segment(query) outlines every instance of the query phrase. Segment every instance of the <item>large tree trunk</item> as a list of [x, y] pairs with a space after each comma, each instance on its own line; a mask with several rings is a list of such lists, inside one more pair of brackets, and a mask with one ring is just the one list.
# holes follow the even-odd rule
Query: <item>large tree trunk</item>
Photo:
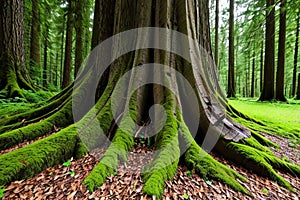
[[[259, 174], [266, 176], [291, 190], [293, 189], [282, 177], [278, 175], [274, 168], [300, 175], [300, 168], [277, 158], [265, 146], [273, 144], [254, 131], [251, 137], [249, 130], [232, 121], [229, 116], [247, 118], [228, 104], [219, 86], [215, 66], [212, 61], [212, 53], [210, 40], [208, 0], [189, 1], [183, 0], [172, 1], [158, 0], [131, 0], [123, 1], [97, 0], [96, 4], [93, 43], [95, 48], [87, 59], [86, 65], [77, 76], [75, 83], [50, 100], [48, 105], [0, 121], [1, 131], [8, 130], [12, 126], [17, 129], [0, 134], [0, 147], [4, 149], [48, 133], [55, 127], [65, 127], [57, 133], [40, 141], [11, 152], [0, 157], [0, 167], [5, 166], [0, 172], [0, 185], [6, 184], [15, 179], [27, 178], [48, 167], [62, 162], [71, 157], [80, 158], [88, 152], [102, 147], [106, 150], [98, 164], [82, 183], [92, 192], [101, 186], [119, 164], [125, 161], [135, 142], [134, 137], [140, 135], [148, 138], [155, 149], [153, 160], [144, 167], [142, 175], [144, 184], [143, 193], [161, 198], [166, 180], [172, 179], [180, 162], [203, 177], [216, 179], [227, 184], [236, 190], [249, 193], [236, 179], [245, 180], [241, 175], [217, 161], [205, 152], [213, 149], [228, 159], [238, 163], [245, 162], [244, 166]], [[106, 81], [101, 81], [103, 74], [107, 75]], [[26, 123], [19, 123], [19, 119], [26, 119]], [[17, 136], [19, 132], [23, 133], [21, 138]], [[21, 159], [26, 165], [19, 165]], [[154, 66], [148, 63], [157, 63]]]
[[270, 100], [274, 99], [274, 68], [275, 56], [274, 58], [275, 50], [275, 11], [274, 0], [267, 0], [266, 9], [266, 24], [265, 41], [266, 39], [265, 46], [265, 51], [264, 70], [264, 74], [263, 89], [260, 97], [260, 101], [263, 101]]
[[283, 101], [283, 102], [287, 101], [284, 94], [284, 78], [285, 72], [284, 74], [285, 62], [285, 50], [286, 30], [286, 8], [287, 10], [286, 4], [286, 0], [281, 0], [280, 9], [280, 23], [279, 34], [278, 53], [278, 59], [276, 75], [276, 92], [275, 99], [279, 101]]
[[235, 97], [235, 74], [234, 63], [235, 65], [234, 58], [234, 0], [230, 0], [230, 6], [229, 10], [230, 14], [229, 21], [229, 56], [228, 65], [229, 63], [228, 72], [227, 97]]
[[0, 33], [0, 90], [5, 93], [7, 97], [16, 97], [14, 96], [24, 97], [21, 91], [21, 88], [27, 89], [34, 90], [27, 72], [25, 64], [24, 34], [24, 4], [23, 0], [20, 1], [16, 0], [4, 0], [0, 2], [0, 21], [1, 19]]

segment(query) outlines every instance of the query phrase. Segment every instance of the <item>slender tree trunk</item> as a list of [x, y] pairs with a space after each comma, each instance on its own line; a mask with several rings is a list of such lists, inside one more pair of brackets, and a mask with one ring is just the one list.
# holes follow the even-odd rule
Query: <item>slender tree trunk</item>
[[298, 85], [297, 89], [296, 100], [300, 100], [300, 73], [298, 73]]
[[281, 0], [280, 9], [280, 25], [279, 34], [278, 53], [278, 58], [276, 76], [276, 92], [275, 99], [279, 101], [283, 101], [283, 102], [287, 101], [285, 97], [284, 90], [284, 75], [285, 75], [284, 71], [285, 65], [285, 50], [286, 30], [286, 0]]
[[214, 59], [217, 66], [218, 68], [219, 66], [219, 0], [216, 0], [215, 5], [216, 6], [215, 11], [215, 50], [214, 48], [215, 52], [214, 53], [215, 59]]
[[44, 40], [44, 53], [43, 68], [42, 79], [43, 87], [47, 88], [48, 84], [48, 74], [49, 72], [47, 68], [48, 52], [48, 29], [49, 31], [48, 27], [46, 27], [46, 31], [45, 35], [46, 33]]
[[260, 54], [260, 93], [262, 92], [263, 88], [263, 80], [264, 74], [263, 76], [264, 71], [263, 67], [264, 69], [263, 62], [264, 64], [263, 55], [264, 55], [263, 52], [264, 54], [263, 49], [264, 47], [263, 42], [262, 42]]
[[30, 44], [30, 59], [31, 73], [30, 73], [32, 77], [34, 77], [38, 76], [38, 73], [36, 73], [40, 68], [40, 58], [41, 60], [40, 53], [40, 37], [41, 33], [40, 18], [40, 8], [39, 4], [37, 0], [32, 0], [32, 18], [31, 25]]
[[76, 38], [75, 57], [75, 65], [74, 78], [75, 78], [81, 65], [83, 61], [83, 35], [83, 17], [84, 13], [83, 6], [84, 1], [82, 0], [76, 0], [75, 3], [75, 22]]
[[253, 50], [252, 61], [252, 73], [251, 88], [251, 92], [250, 97], [252, 97], [252, 99], [255, 95], [255, 46]]
[[73, 17], [73, 7], [72, 0], [68, 0], [68, 5], [67, 24], [66, 38], [65, 51], [65, 55], [63, 71], [63, 79], [61, 88], [63, 89], [67, 87], [71, 82], [72, 63], [72, 44], [73, 26], [74, 22]]
[[267, 0], [266, 8], [266, 31], [265, 40], [266, 38], [265, 46], [265, 50], [264, 71], [264, 77], [263, 88], [262, 93], [259, 100], [261, 101], [265, 101], [274, 99], [274, 68], [275, 56], [274, 58], [275, 52], [275, 7], [274, 0]]
[[63, 18], [62, 34], [61, 40], [61, 44], [60, 51], [61, 49], [60, 56], [61, 56], [60, 59], [60, 87], [62, 87], [63, 77], [63, 68], [64, 64], [63, 66], [64, 60], [64, 50], [65, 34], [65, 16], [67, 15], [64, 15]]
[[292, 95], [294, 98], [295, 94], [296, 88], [297, 70], [298, 57], [299, 41], [300, 24], [300, 9], [298, 9], [297, 25], [296, 28], [296, 39], [295, 43], [294, 60], [293, 74], [292, 91]]
[[9, 97], [16, 97], [14, 96], [24, 97], [20, 89], [21, 88], [35, 90], [32, 84], [27, 71], [25, 64], [26, 64], [25, 59], [24, 36], [24, 0], [2, 0], [0, 3], [0, 55], [0, 90], [5, 89], [6, 95]]
[[230, 11], [229, 24], [229, 56], [228, 65], [229, 63], [228, 72], [228, 86], [227, 97], [235, 97], [235, 80], [234, 63], [235, 65], [234, 58], [234, 0], [230, 0], [230, 8], [229, 13]]

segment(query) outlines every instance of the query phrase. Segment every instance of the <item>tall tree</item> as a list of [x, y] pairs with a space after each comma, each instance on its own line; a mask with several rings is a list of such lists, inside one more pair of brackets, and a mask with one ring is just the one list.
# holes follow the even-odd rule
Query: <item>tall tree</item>
[[219, 67], [219, 0], [216, 0], [215, 3], [215, 40], [214, 59], [217, 66]]
[[229, 18], [229, 48], [228, 73], [227, 96], [228, 97], [235, 97], [235, 73], [234, 64], [235, 66], [234, 57], [234, 0], [230, 0], [230, 6], [229, 11], [230, 15]]
[[266, 18], [265, 45], [265, 49], [264, 70], [264, 74], [263, 89], [259, 100], [262, 101], [270, 100], [274, 99], [274, 77], [275, 47], [275, 5], [274, 0], [266, 0]]
[[67, 22], [66, 38], [65, 49], [65, 54], [63, 70], [63, 76], [61, 88], [63, 89], [67, 87], [71, 82], [72, 63], [72, 44], [73, 28], [74, 24], [73, 13], [73, 0], [68, 0]]
[[260, 92], [262, 92], [263, 84], [263, 77], [264, 69], [263, 71], [264, 66], [264, 62], [263, 57], [264, 59], [263, 54], [264, 56], [263, 52], [264, 44], [262, 41], [260, 52]]
[[287, 101], [284, 94], [284, 78], [285, 70], [284, 72], [285, 66], [285, 55], [286, 27], [286, 0], [281, 0], [280, 3], [280, 23], [279, 34], [278, 53], [278, 58], [276, 76], [276, 92], [275, 99], [279, 101]]
[[298, 9], [298, 14], [297, 14], [298, 16], [296, 22], [297, 20], [296, 24], [297, 22], [296, 29], [296, 37], [295, 44], [294, 57], [293, 72], [292, 89], [292, 96], [295, 96], [296, 87], [297, 71], [298, 57], [299, 41], [300, 24], [300, 9]]
[[80, 67], [83, 61], [83, 35], [83, 19], [84, 11], [83, 7], [84, 1], [82, 0], [76, 0], [75, 3], [75, 24], [76, 36], [75, 55], [75, 65], [74, 78], [75, 78]]
[[31, 76], [35, 76], [39, 75], [35, 73], [40, 67], [41, 56], [40, 55], [40, 37], [41, 33], [40, 10], [40, 6], [38, 0], [32, 0], [32, 19], [31, 24], [30, 43], [30, 54]]
[[0, 3], [0, 69], [0, 90], [5, 93], [7, 97], [16, 97], [14, 96], [25, 97], [22, 93], [20, 88], [35, 90], [32, 84], [25, 65], [25, 59], [24, 36], [24, 0], [2, 0]]
[[[94, 45], [102, 44], [100, 48], [96, 48], [87, 59], [87, 66], [81, 70], [75, 83], [51, 99], [47, 105], [22, 113], [0, 122], [1, 126], [13, 124], [16, 129], [0, 135], [0, 150], [4, 149], [51, 132], [54, 126], [63, 128], [56, 133], [37, 142], [0, 156], [0, 185], [5, 185], [17, 178], [24, 179], [50, 166], [63, 162], [72, 157], [81, 158], [90, 150], [97, 148], [102, 144], [109, 146], [93, 170], [82, 183], [92, 192], [99, 188], [121, 163], [126, 161], [129, 153], [133, 149], [138, 133], [147, 138], [155, 149], [153, 160], [144, 169], [142, 175], [144, 184], [143, 193], [160, 200], [164, 191], [165, 181], [172, 179], [180, 162], [204, 177], [218, 180], [241, 192], [249, 194], [240, 182], [246, 180], [234, 170], [220, 163], [204, 151], [212, 148], [227, 159], [243, 165], [252, 171], [268, 177], [292, 191], [292, 186], [278, 174], [275, 169], [285, 170], [296, 176], [300, 175], [299, 167], [276, 157], [264, 146], [273, 144], [254, 131], [251, 139], [250, 131], [231, 120], [229, 114], [246, 118], [228, 104], [218, 84], [216, 65], [212, 64], [212, 53], [210, 37], [208, 0], [187, 1], [183, 0], [172, 1], [158, 0], [130, 0], [124, 1], [96, 0], [96, 4], [95, 17], [102, 13], [94, 26], [98, 26], [99, 32], [94, 33]], [[104, 90], [96, 99], [100, 75], [106, 68], [101, 68], [101, 64], [109, 64], [109, 77], [104, 86]], [[145, 117], [143, 122], [163, 125], [159, 132], [148, 136], [141, 133], [151, 132], [151, 127], [138, 127], [138, 115]], [[147, 80], [161, 81], [166, 84], [149, 84], [149, 95], [144, 95], [136, 85]], [[144, 66], [148, 63], [160, 64], [153, 68]], [[103, 40], [113, 36], [111, 43], [102, 43]], [[16, 123], [20, 119], [27, 119], [30, 123]], [[186, 80], [190, 86], [190, 91], [182, 83]], [[147, 128], [145, 132], [138, 131], [140, 128]], [[203, 50], [197, 48], [200, 43]], [[175, 35], [184, 37], [178, 39]], [[165, 118], [160, 117], [165, 112]], [[41, 113], [44, 120], [40, 120]], [[102, 47], [106, 44], [108, 49]], [[153, 106], [157, 108], [149, 110]], [[194, 125], [199, 126], [193, 129]]]
[[255, 46], [253, 50], [252, 61], [252, 69], [251, 84], [251, 90], [250, 97], [252, 97], [252, 99], [255, 95]]

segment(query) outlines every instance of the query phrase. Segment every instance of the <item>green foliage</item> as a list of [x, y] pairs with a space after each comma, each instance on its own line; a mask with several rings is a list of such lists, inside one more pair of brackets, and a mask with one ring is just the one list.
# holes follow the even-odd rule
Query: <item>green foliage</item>
[[55, 93], [46, 91], [42, 91], [42, 90], [34, 92], [29, 90], [23, 90], [22, 88], [22, 92], [26, 98], [30, 103], [38, 103], [44, 101], [48, 99], [54, 95], [55, 95]]
[[5, 191], [4, 186], [0, 186], [0, 200], [4, 197], [4, 193]]
[[269, 191], [265, 188], [263, 188], [262, 191], [265, 195], [268, 195]]
[[71, 165], [71, 160], [67, 160], [69, 161], [63, 163], [63, 166], [68, 167]]
[[184, 194], [181, 196], [185, 199], [189, 199], [189, 195], [185, 193], [186, 194]]

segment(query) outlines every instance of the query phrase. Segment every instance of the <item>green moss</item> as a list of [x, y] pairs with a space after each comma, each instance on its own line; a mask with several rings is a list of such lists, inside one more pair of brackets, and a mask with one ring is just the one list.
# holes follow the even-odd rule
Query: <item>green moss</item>
[[262, 151], [258, 149], [242, 144], [232, 142], [228, 142], [226, 146], [225, 156], [230, 159], [234, 159], [237, 163], [259, 174], [260, 175], [265, 176], [276, 182], [280, 185], [290, 190], [290, 191], [294, 191], [290, 184], [281, 177], [274, 169], [281, 170], [292, 174], [298, 176], [300, 175], [300, 167], [292, 164], [280, 159], [266, 151]]
[[31, 177], [40, 172], [48, 167], [61, 163], [65, 161], [74, 155], [75, 149], [78, 139], [76, 130], [74, 126], [71, 126], [65, 129], [64, 129], [58, 133], [41, 140], [29, 145], [22, 148], [0, 156], [0, 185], [5, 185], [10, 183], [11, 181], [25, 179]]
[[8, 132], [4, 133], [0, 135], [0, 150], [6, 149], [28, 140], [32, 140], [36, 138], [44, 135], [52, 131], [55, 124], [58, 127], [63, 127], [72, 123], [73, 119], [71, 113], [71, 101], [68, 103], [60, 110], [53, 115], [49, 117], [43, 121], [33, 124]]
[[249, 194], [249, 191], [242, 186], [236, 179], [237, 178], [243, 181], [246, 181], [246, 178], [242, 176], [232, 169], [220, 163], [208, 154], [196, 143], [194, 139], [191, 135], [185, 123], [181, 122], [179, 130], [179, 134], [181, 139], [182, 145], [188, 148], [184, 155], [184, 161], [186, 165], [204, 178], [210, 178], [224, 183], [228, 185], [237, 191], [240, 191], [246, 194]]
[[[135, 98], [131, 98], [129, 112], [124, 115], [119, 128], [117, 130], [112, 140], [112, 143], [106, 151], [101, 160], [88, 176], [82, 183], [87, 187], [90, 192], [92, 192], [99, 188], [105, 181], [107, 177], [111, 175], [117, 167], [120, 161], [126, 162], [128, 154], [132, 149], [134, 145], [134, 139], [132, 134], [135, 130], [135, 124], [131, 124], [131, 120], [135, 121], [136, 114], [135, 105], [136, 107], [136, 102]], [[106, 105], [103, 110], [104, 115], [107, 112], [106, 109], [111, 107]], [[135, 117], [132, 119], [131, 116]], [[102, 117], [99, 118], [102, 119]]]
[[173, 179], [174, 176], [177, 170], [180, 155], [180, 151], [178, 137], [178, 122], [174, 115], [173, 110], [174, 104], [175, 104], [173, 99], [170, 99], [171, 94], [164, 105], [166, 112], [167, 117], [165, 125], [161, 131], [157, 135], [155, 139], [156, 156], [153, 161], [146, 166], [142, 175], [145, 184], [143, 188], [143, 192], [150, 196], [154, 195], [160, 200], [162, 196], [164, 191], [165, 181]]

